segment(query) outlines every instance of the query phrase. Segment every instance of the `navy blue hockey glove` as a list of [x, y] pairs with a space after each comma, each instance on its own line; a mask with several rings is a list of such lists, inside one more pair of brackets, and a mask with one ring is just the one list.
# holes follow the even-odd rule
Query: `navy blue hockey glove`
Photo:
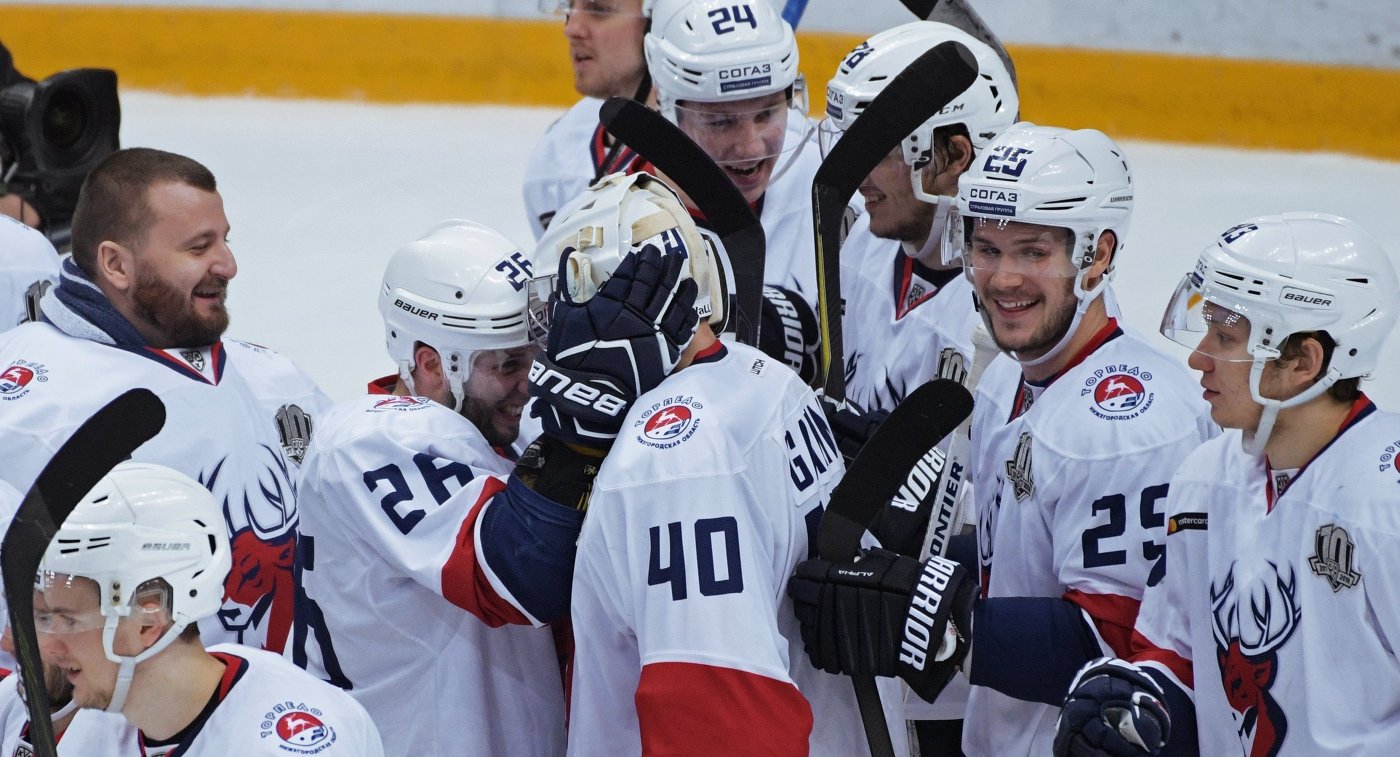
[[1059, 717], [1053, 747], [1055, 757], [1136, 757], [1159, 754], [1166, 745], [1171, 730], [1169, 714], [1163, 704], [1164, 694], [1159, 684], [1138, 666], [1120, 659], [1101, 658], [1085, 664], [1072, 683]]
[[698, 290], [694, 280], [680, 278], [689, 261], [682, 255], [665, 255], [657, 246], [650, 244], [624, 257], [610, 278], [586, 302], [574, 302], [562, 286], [554, 295], [546, 350], [537, 357], [529, 372], [529, 393], [536, 398], [531, 415], [540, 418], [544, 433], [569, 443], [594, 448], [608, 448], [617, 435], [628, 409], [637, 397], [658, 385], [674, 368], [695, 334], [699, 318], [693, 309]]
[[816, 316], [808, 302], [796, 293], [779, 287], [764, 286], [758, 347], [767, 355], [784, 363], [793, 369], [803, 381], [811, 385], [816, 381], [818, 364], [817, 351], [820, 344], [820, 331]]
[[834, 563], [816, 558], [799, 563], [786, 588], [799, 621], [805, 649], [815, 667], [830, 673], [901, 677], [921, 698], [932, 702], [952, 678], [970, 648], [972, 606], [976, 593], [976, 582], [962, 565], [938, 556], [922, 563], [882, 548], [872, 548], [852, 563]]

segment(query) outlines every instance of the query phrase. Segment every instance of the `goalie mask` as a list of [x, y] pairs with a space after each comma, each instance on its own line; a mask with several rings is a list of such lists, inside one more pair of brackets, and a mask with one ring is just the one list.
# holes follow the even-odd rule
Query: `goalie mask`
[[[1245, 433], [1246, 450], [1261, 455], [1279, 410], [1308, 402], [1342, 379], [1365, 377], [1375, 369], [1383, 344], [1395, 326], [1400, 288], [1392, 261], [1376, 239], [1348, 219], [1320, 213], [1289, 213], [1254, 218], [1227, 229], [1199, 255], [1194, 269], [1183, 278], [1168, 305], [1161, 324], [1161, 334], [1216, 361], [1251, 363], [1250, 398], [1265, 409], [1256, 429]], [[1323, 374], [1303, 392], [1285, 400], [1264, 397], [1259, 388], [1266, 363], [1280, 358], [1283, 344], [1292, 334], [1325, 333], [1335, 344]], [[1242, 339], [1216, 342], [1206, 335], [1211, 329], [1236, 331]]]
[[536, 246], [536, 277], [529, 282], [527, 307], [532, 333], [538, 335], [541, 347], [548, 332], [549, 302], [557, 287], [565, 288], [574, 302], [585, 302], [600, 288], [626, 255], [652, 243], [665, 253], [686, 255], [690, 263], [684, 277], [694, 279], [699, 289], [694, 307], [702, 322], [708, 322], [716, 333], [722, 331], [728, 311], [731, 287], [724, 256], [707, 235], [703, 236], [673, 190], [656, 177], [643, 172], [630, 175], [619, 173], [605, 176], [561, 210]]
[[955, 198], [926, 193], [922, 176], [927, 169], [940, 170], [934, 163], [934, 131], [941, 127], [964, 124], [973, 148], [979, 155], [989, 142], [1015, 122], [1020, 108], [1017, 91], [1007, 68], [993, 48], [951, 25], [928, 21], [914, 21], [882, 32], [859, 44], [844, 58], [827, 87], [826, 114], [818, 129], [824, 156], [885, 86], [921, 55], [945, 42], [956, 41], [972, 51], [980, 72], [975, 83], [902, 140], [898, 148], [906, 165], [910, 167], [910, 180], [916, 198], [937, 206], [931, 239], [939, 240]]
[[463, 220], [448, 220], [431, 229], [423, 237], [400, 248], [389, 261], [380, 289], [379, 309], [384, 321], [388, 354], [397, 364], [400, 380], [414, 393], [415, 347], [420, 343], [435, 349], [439, 356], [444, 378], [454, 399], [454, 410], [460, 412], [466, 399], [466, 388], [478, 351], [498, 351], [503, 362], [507, 357], [504, 353], [533, 343], [536, 339], [527, 331], [525, 284], [535, 272], [531, 262], [520, 247], [498, 232], [482, 224]]
[[[231, 559], [222, 510], [203, 486], [180, 472], [158, 465], [125, 461], [114, 468], [77, 505], [60, 528], [42, 558], [35, 584], [35, 625], [41, 636], [69, 634], [101, 629], [104, 655], [120, 666], [108, 711], [121, 712], [137, 664], [155, 655], [175, 641], [186, 626], [218, 612]], [[156, 643], [135, 655], [121, 655], [113, 648], [118, 626], [125, 618], [146, 624], [169, 624]]]
[[[1059, 341], [1042, 355], [1031, 357], [1007, 353], [1027, 367], [1051, 361], [1069, 343], [1090, 303], [1104, 294], [1122, 252], [1131, 217], [1134, 191], [1130, 170], [1121, 149], [1101, 131], [1087, 129], [1074, 131], [1022, 122], [1013, 126], [991, 142], [959, 179], [959, 192], [943, 248], [949, 258], [961, 260], [966, 277], [976, 285], [978, 278], [1009, 272], [1037, 278], [1073, 278], [1072, 292], [1077, 301], [1074, 313]], [[1003, 251], [976, 243], [980, 228], [1004, 229], [1014, 223], [1027, 234], [1042, 234], [1046, 248], [1029, 245], [1023, 251]], [[1111, 230], [1116, 241], [1104, 274], [1091, 285], [1089, 281], [1100, 239]], [[979, 302], [979, 309], [989, 331], [995, 335], [986, 306]], [[1069, 254], [1043, 255], [1045, 249], [1067, 249]]]

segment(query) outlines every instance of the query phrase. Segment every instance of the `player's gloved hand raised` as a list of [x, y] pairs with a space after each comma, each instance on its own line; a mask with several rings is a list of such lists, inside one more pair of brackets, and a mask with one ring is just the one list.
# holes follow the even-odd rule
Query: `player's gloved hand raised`
[[932, 702], [951, 679], [970, 648], [971, 613], [977, 585], [965, 568], [953, 561], [933, 556], [925, 564], [882, 548], [872, 548], [854, 562], [838, 563], [817, 559], [800, 562], [786, 588], [801, 626], [804, 646], [814, 666], [827, 672], [901, 677], [920, 697]]
[[1159, 754], [1166, 745], [1171, 730], [1169, 714], [1163, 704], [1164, 694], [1159, 684], [1141, 668], [1123, 660], [1101, 657], [1087, 664], [1081, 669], [1072, 683], [1059, 717], [1053, 747], [1055, 757], [1135, 757]]
[[658, 385], [673, 370], [695, 334], [698, 318], [694, 306], [698, 288], [693, 280], [680, 278], [689, 261], [682, 255], [667, 255], [650, 243], [623, 258], [610, 278], [587, 301], [575, 302], [563, 286], [554, 295], [546, 350], [537, 357], [529, 372], [529, 393], [536, 398], [531, 415], [540, 418], [544, 433], [573, 444], [596, 448], [608, 448], [618, 433], [627, 410], [637, 397]]

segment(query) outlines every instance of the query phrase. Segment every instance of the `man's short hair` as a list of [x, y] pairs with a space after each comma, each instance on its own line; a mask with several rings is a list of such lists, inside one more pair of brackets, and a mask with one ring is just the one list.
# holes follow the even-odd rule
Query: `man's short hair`
[[150, 221], [150, 210], [147, 200], [149, 188], [160, 183], [170, 182], [186, 184], [208, 192], [217, 192], [215, 178], [208, 168], [189, 157], [150, 148], [130, 148], [117, 151], [101, 162], [83, 182], [72, 221], [72, 256], [75, 263], [91, 277], [95, 275], [97, 251], [103, 241], [112, 241], [130, 247], [143, 237]]

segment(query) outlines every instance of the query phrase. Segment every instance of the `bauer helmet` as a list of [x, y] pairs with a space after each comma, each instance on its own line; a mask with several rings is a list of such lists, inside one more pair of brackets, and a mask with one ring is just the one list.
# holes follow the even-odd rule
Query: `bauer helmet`
[[[920, 56], [943, 42], [954, 41], [967, 47], [977, 61], [979, 73], [975, 83], [900, 142], [904, 161], [916, 174], [931, 162], [934, 130], [939, 127], [958, 124], [965, 124], [972, 145], [980, 152], [994, 138], [1016, 121], [1019, 105], [1017, 90], [1002, 60], [991, 47], [951, 25], [927, 21], [915, 21], [882, 32], [861, 43], [844, 58], [827, 87], [826, 114], [820, 127], [824, 154], [889, 82]], [[922, 187], [916, 179], [914, 186], [922, 198]]]
[[533, 266], [521, 248], [503, 235], [485, 225], [465, 220], [446, 220], [419, 239], [400, 248], [389, 261], [380, 289], [379, 310], [384, 320], [388, 353], [398, 366], [400, 379], [413, 392], [414, 349], [419, 342], [438, 351], [445, 377], [459, 412], [465, 400], [465, 390], [475, 353], [484, 350], [507, 350], [533, 343], [534, 339], [527, 329], [525, 284], [534, 274]]
[[549, 300], [556, 287], [566, 288], [572, 301], [585, 303], [610, 276], [626, 255], [652, 243], [665, 252], [685, 255], [690, 262], [685, 278], [693, 278], [699, 288], [694, 307], [702, 322], [707, 322], [718, 332], [722, 330], [729, 308], [730, 281], [723, 253], [698, 228], [674, 191], [658, 178], [644, 172], [632, 174], [617, 173], [605, 176], [564, 207], [552, 222], [536, 246], [536, 276], [528, 286], [528, 306], [532, 331], [542, 337], [548, 333]]
[[675, 123], [677, 101], [722, 102], [759, 97], [780, 92], [788, 92], [799, 78], [797, 45], [793, 31], [767, 0], [654, 0], [644, 5], [644, 15], [651, 15], [651, 30], [645, 35], [644, 48], [649, 71], [657, 91], [659, 111]]
[[[1348, 219], [1321, 213], [1287, 213], [1253, 218], [1228, 229], [1200, 253], [1193, 270], [1183, 278], [1168, 305], [1161, 326], [1162, 335], [1217, 360], [1251, 362], [1250, 390], [1253, 401], [1265, 407], [1267, 412], [1253, 436], [1251, 451], [1260, 452], [1278, 410], [1308, 402], [1342, 379], [1367, 377], [1376, 367], [1383, 345], [1396, 324], [1400, 286], [1392, 260], [1374, 237]], [[1286, 400], [1267, 399], [1259, 393], [1264, 364], [1281, 356], [1282, 345], [1290, 335], [1306, 332], [1324, 332], [1336, 343], [1324, 374], [1304, 392]], [[1236, 354], [1213, 354], [1200, 343], [1209, 325], [1222, 319], [1235, 323], [1242, 316], [1249, 324], [1248, 340]]]
[[[231, 559], [222, 510], [208, 490], [188, 476], [164, 466], [128, 461], [118, 465], [83, 497], [58, 530], [40, 562], [35, 590], [46, 598], [36, 609], [36, 629], [54, 635], [102, 628], [105, 657], [120, 665], [109, 712], [120, 712], [136, 665], [171, 645], [185, 627], [219, 611]], [[150, 647], [133, 657], [116, 654], [113, 644], [119, 622], [135, 613], [168, 613], [170, 628]], [[95, 584], [97, 607], [89, 614], [48, 612], [48, 605], [53, 593], [87, 582]]]
[[[1051, 275], [1074, 278], [1073, 290], [1078, 302], [1075, 319], [1058, 345], [1039, 358], [1021, 361], [1027, 366], [1043, 363], [1059, 352], [1069, 340], [1090, 303], [1104, 293], [1119, 258], [1130, 223], [1134, 192], [1130, 169], [1121, 149], [1103, 133], [1093, 129], [1071, 130], [1021, 122], [1010, 127], [989, 144], [960, 178], [955, 216], [948, 225], [947, 255], [962, 261], [966, 276], [974, 281], [974, 272], [989, 265], [981, 256], [969, 258], [974, 230], [983, 224], [1023, 223], [1063, 230], [1070, 241], [1070, 253], [1061, 270]], [[1105, 273], [1091, 289], [1085, 283], [1095, 261], [1099, 240], [1108, 230], [1114, 232], [1115, 244]]]

